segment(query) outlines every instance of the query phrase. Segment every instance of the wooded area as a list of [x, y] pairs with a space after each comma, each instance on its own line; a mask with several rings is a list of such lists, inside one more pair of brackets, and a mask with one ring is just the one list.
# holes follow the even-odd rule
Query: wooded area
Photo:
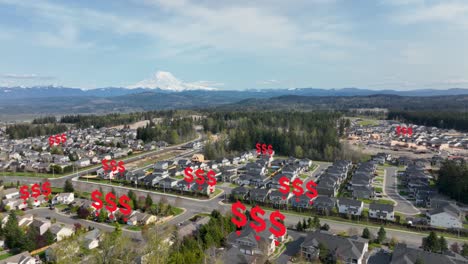
[[388, 115], [388, 119], [394, 119], [403, 121], [419, 125], [432, 126], [447, 129], [455, 129], [461, 131], [468, 131], [468, 112], [450, 112], [428, 111], [391, 111]]
[[440, 192], [456, 200], [464, 203], [468, 203], [468, 164], [463, 161], [446, 160], [442, 165], [439, 172], [439, 176], [437, 182], [438, 187]]
[[204, 130], [213, 134], [220, 133], [217, 142], [209, 142], [205, 148], [205, 154], [208, 159], [219, 158], [229, 153], [251, 150], [255, 148], [256, 142], [264, 143], [272, 145], [276, 155], [293, 156], [300, 158], [308, 158], [318, 160], [333, 160], [340, 155], [340, 151], [339, 134], [344, 133], [337, 130], [344, 130], [346, 123], [344, 122], [337, 127], [337, 122], [341, 115], [334, 112], [271, 112], [263, 111], [261, 112], [211, 112], [203, 122]]

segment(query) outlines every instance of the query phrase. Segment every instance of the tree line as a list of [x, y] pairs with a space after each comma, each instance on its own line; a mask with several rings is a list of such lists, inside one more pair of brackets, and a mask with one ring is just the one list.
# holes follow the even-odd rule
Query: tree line
[[453, 199], [464, 203], [468, 203], [468, 164], [464, 161], [447, 160], [442, 163], [437, 180], [437, 184], [440, 192], [447, 195]]
[[159, 141], [163, 140], [171, 144], [177, 144], [191, 139], [195, 137], [194, 123], [191, 118], [175, 118], [171, 120], [165, 118], [163, 122], [156, 124], [151, 120], [145, 127], [141, 127], [137, 129], [137, 138], [142, 140], [145, 142], [155, 141]]
[[435, 111], [391, 111], [388, 115], [388, 119], [402, 120], [403, 121], [419, 125], [439, 127], [445, 129], [454, 129], [462, 131], [468, 131], [468, 112], [457, 112]]
[[8, 134], [10, 139], [20, 139], [30, 137], [34, 137], [62, 133], [68, 130], [67, 126], [64, 124], [55, 124], [57, 123], [49, 124], [31, 124], [26, 123], [22, 124], [17, 124], [11, 125], [6, 127], [6, 134]]
[[254, 149], [257, 143], [262, 143], [271, 144], [274, 150], [277, 155], [294, 156], [298, 158], [307, 158], [321, 160], [334, 160], [340, 156], [341, 150], [339, 137], [346, 125], [346, 121], [339, 122], [340, 126], [336, 126], [341, 115], [335, 112], [280, 112], [259, 111], [255, 112], [212, 112], [201, 122], [206, 133], [218, 134], [218, 142], [208, 142], [205, 148], [205, 153], [208, 159], [223, 157], [227, 153], [232, 153]]

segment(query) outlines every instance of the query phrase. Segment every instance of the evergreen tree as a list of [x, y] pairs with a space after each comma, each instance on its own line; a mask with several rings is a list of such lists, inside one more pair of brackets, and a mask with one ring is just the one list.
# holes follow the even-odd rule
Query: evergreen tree
[[422, 244], [422, 248], [426, 251], [435, 252], [440, 252], [440, 241], [434, 231], [431, 231], [428, 237], [423, 238]]
[[439, 239], [439, 245], [441, 253], [442, 253], [448, 250], [448, 244], [446, 240], [442, 235]]
[[303, 231], [303, 228], [301, 220], [300, 222], [299, 220], [296, 226], [296, 230], [299, 231]]
[[306, 220], [307, 219], [303, 218], [302, 225], [303, 230], [306, 230], [307, 229], [307, 225]]
[[321, 225], [320, 222], [320, 218], [319, 220], [318, 216], [314, 216], [313, 221], [313, 227], [317, 229], [320, 229]]
[[145, 207], [146, 209], [150, 208], [153, 204], [153, 201], [149, 194], [147, 194], [145, 202]]
[[377, 239], [378, 243], [382, 243], [386, 238], [386, 232], [384, 228], [382, 227], [384, 226], [381, 226], [378, 232], [378, 236]]
[[326, 222], [325, 225], [324, 223], [320, 229], [323, 230], [327, 231], [331, 228], [330, 227]]
[[54, 235], [50, 230], [49, 228], [43, 235], [43, 236], [45, 240], [47, 245], [50, 245], [54, 243], [55, 241], [55, 237]]
[[18, 252], [24, 249], [22, 244], [25, 240], [25, 235], [22, 229], [19, 227], [17, 217], [16, 218], [16, 213], [12, 210], [9, 215], [8, 220], [4, 227], [5, 243], [6, 244], [8, 248], [12, 249], [14, 252]]
[[70, 179], [68, 179], [65, 181], [64, 188], [64, 192], [66, 192], [70, 193], [74, 192], [74, 188], [72, 182], [71, 183]]
[[369, 229], [367, 227], [363, 229], [362, 238], [369, 239], [370, 239], [371, 234]]
[[312, 228], [313, 226], [312, 219], [310, 216], [307, 220], [307, 226], [308, 228]]

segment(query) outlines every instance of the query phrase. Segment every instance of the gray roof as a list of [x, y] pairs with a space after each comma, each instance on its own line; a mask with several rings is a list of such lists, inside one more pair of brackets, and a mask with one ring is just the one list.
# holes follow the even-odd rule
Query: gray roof
[[390, 204], [389, 204], [372, 203], [369, 205], [369, 209], [372, 210], [384, 211], [389, 212], [393, 212], [394, 210], [394, 206]]
[[301, 245], [301, 247], [311, 247], [318, 248], [320, 242], [331, 252], [334, 252], [345, 259], [359, 259], [364, 252], [365, 245], [368, 241], [364, 239], [360, 238], [350, 238], [338, 236], [326, 231], [317, 230], [308, 234], [304, 241]]
[[434, 253], [415, 248], [411, 248], [404, 244], [397, 244], [393, 252], [391, 264], [410, 264], [415, 263], [418, 258], [425, 264], [439, 264], [444, 263], [455, 264], [468, 263], [468, 260], [461, 256], [456, 254], [452, 254], [450, 255]]
[[357, 200], [345, 198], [341, 198], [338, 200], [338, 204], [347, 206], [360, 207], [362, 204], [362, 202]]
[[452, 215], [456, 217], [459, 217], [461, 213], [460, 209], [457, 205], [449, 203], [446, 204], [438, 208], [432, 210], [428, 213], [431, 215], [439, 214], [440, 213], [445, 212]]

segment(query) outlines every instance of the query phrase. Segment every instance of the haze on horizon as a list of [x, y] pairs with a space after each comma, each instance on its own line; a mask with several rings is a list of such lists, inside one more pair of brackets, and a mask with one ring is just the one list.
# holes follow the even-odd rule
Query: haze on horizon
[[90, 88], [103, 87], [135, 87], [142, 84], [156, 85], [159, 75], [163, 83], [180, 87], [195, 87], [225, 89], [295, 88], [300, 87], [333, 88], [350, 87], [405, 90], [420, 88], [433, 88], [438, 89], [468, 87], [468, 2], [461, 0], [378, 0], [374, 1], [312, 0], [282, 1], [278, 0], [238, 1], [143, 0], [139, 1], [116, 0], [111, 2], [42, 0], [28, 1], [0, 0], [0, 86], [27, 86], [52, 84], [70, 87]]

